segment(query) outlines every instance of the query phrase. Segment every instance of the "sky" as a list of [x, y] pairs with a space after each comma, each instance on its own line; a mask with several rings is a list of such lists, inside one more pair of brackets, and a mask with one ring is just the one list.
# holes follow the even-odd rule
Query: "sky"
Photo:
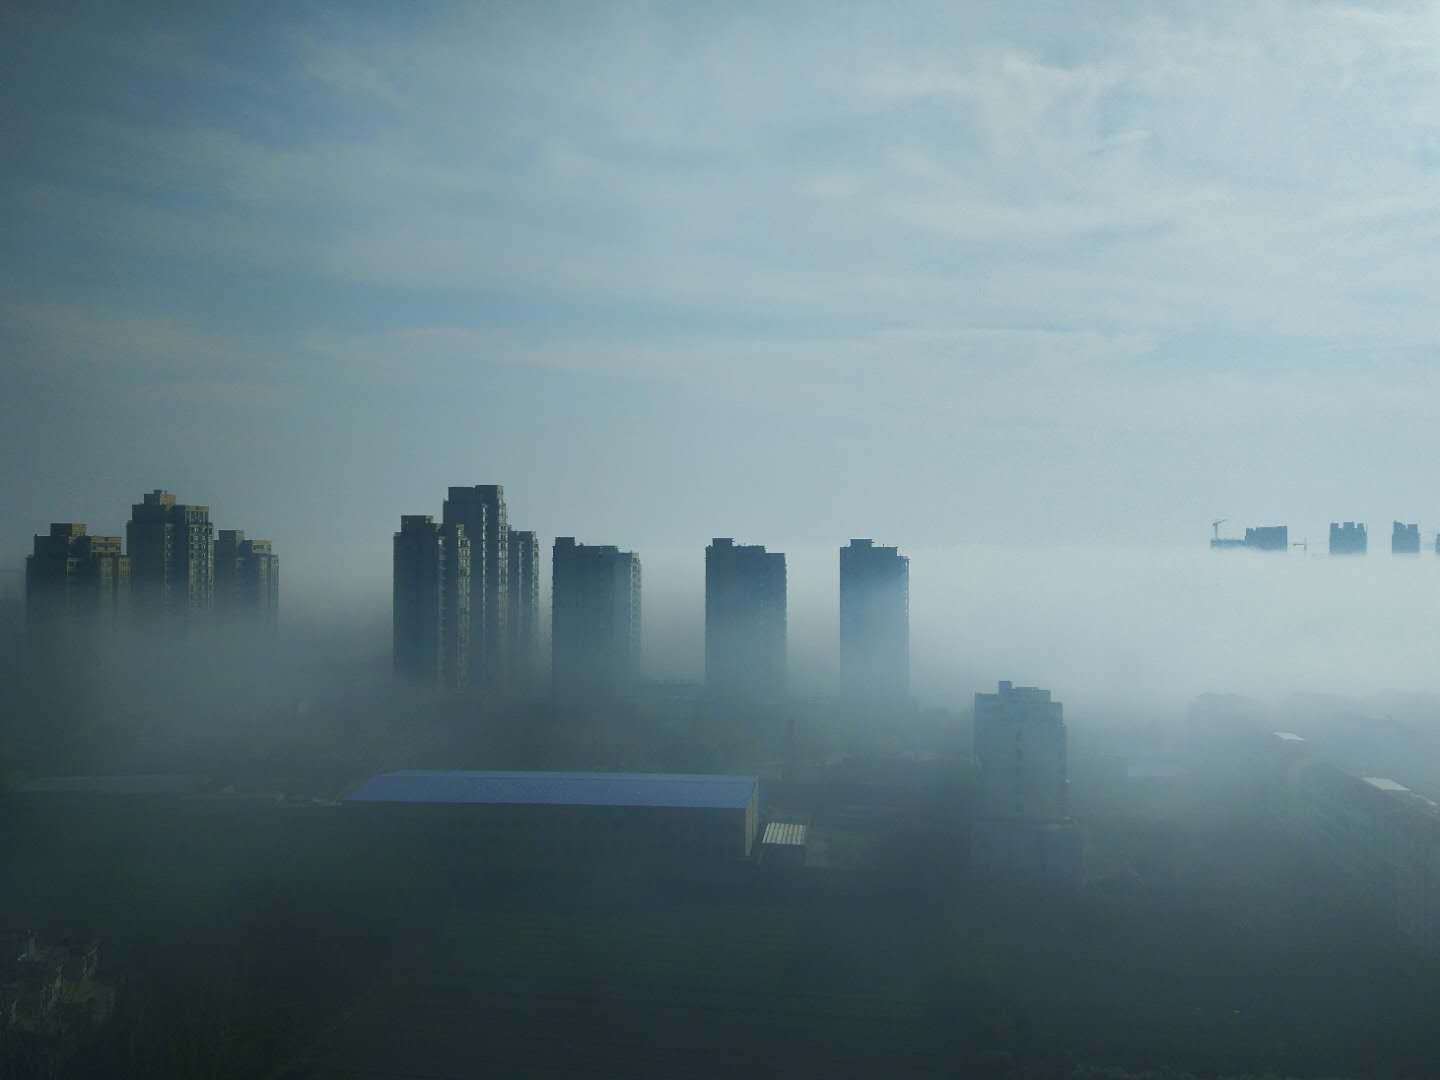
[[1432, 476], [1440, 392], [1436, 328], [1440, 289], [1440, 8], [1430, 4], [1116, 3], [153, 5], [8, 3], [1, 14], [0, 210], [0, 566], [19, 566], [33, 533], [60, 519], [120, 533], [131, 503], [155, 486], [211, 507], [218, 524], [274, 539], [293, 589], [386, 595], [389, 538], [401, 513], [438, 513], [447, 484], [505, 483], [514, 526], [642, 550], [699, 550], [712, 535], [817, 550], [863, 535], [917, 550], [969, 545], [1173, 550], [1203, 544], [1212, 526], [1289, 523], [1293, 537], [1320, 541], [1330, 519], [1364, 519], [1382, 545], [1393, 517], [1440, 529]]

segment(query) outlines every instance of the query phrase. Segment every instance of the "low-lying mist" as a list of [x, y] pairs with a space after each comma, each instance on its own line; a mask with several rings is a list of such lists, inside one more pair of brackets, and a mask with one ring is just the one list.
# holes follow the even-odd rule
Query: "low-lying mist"
[[[922, 706], [965, 707], [973, 693], [1003, 678], [1051, 687], [1073, 716], [1094, 719], [1178, 713], [1201, 692], [1232, 692], [1273, 700], [1298, 692], [1363, 696], [1387, 692], [1440, 693], [1440, 626], [1433, 597], [1440, 596], [1440, 559], [1429, 553], [1403, 558], [1377, 552], [1365, 557], [1128, 547], [962, 547], [901, 549], [909, 554], [913, 691]], [[359, 546], [311, 560], [309, 552], [288, 552], [282, 598], [283, 634], [319, 663], [368, 667], [389, 663], [389, 550]], [[645, 670], [653, 679], [703, 679], [704, 540], [691, 547], [650, 549], [637, 542], [644, 573]], [[833, 694], [838, 676], [838, 560], [835, 548], [787, 547], [782, 541], [768, 546], [786, 552], [789, 578], [789, 665], [791, 690], [802, 697]], [[542, 616], [548, 623], [549, 555], [542, 560]]]

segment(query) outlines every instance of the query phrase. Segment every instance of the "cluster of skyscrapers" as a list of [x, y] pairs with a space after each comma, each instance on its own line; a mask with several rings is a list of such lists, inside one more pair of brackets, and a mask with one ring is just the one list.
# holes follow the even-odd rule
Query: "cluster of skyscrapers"
[[[1265, 551], [1286, 551], [1291, 547], [1286, 526], [1267, 526], [1246, 528], [1244, 538], [1220, 537], [1218, 531], [1219, 522], [1215, 522], [1216, 534], [1211, 541], [1211, 547], [1219, 550], [1242, 549]], [[1328, 550], [1329, 555], [1365, 555], [1368, 550], [1367, 526], [1363, 522], [1345, 521], [1329, 523]], [[1392, 526], [1391, 553], [1396, 555], [1419, 554], [1421, 550], [1421, 536], [1418, 524], [1393, 521]], [[1435, 551], [1440, 554], [1440, 533], [1436, 534]], [[1293, 546], [1308, 547], [1302, 540]]]
[[503, 487], [499, 484], [449, 488], [438, 524], [431, 515], [405, 515], [393, 540], [393, 630], [395, 671], [403, 678], [452, 693], [503, 696], [529, 687], [535, 678], [539, 643], [538, 545], [535, 533], [510, 529]]
[[[538, 544], [534, 533], [509, 529], [502, 485], [450, 488], [440, 523], [427, 515], [405, 516], [393, 538], [394, 668], [401, 678], [453, 694], [498, 698], [541, 691]], [[642, 645], [642, 572], [639, 554], [611, 545], [590, 545], [562, 535], [552, 547], [550, 688], [556, 700], [571, 702], [603, 701], [623, 696], [640, 681]], [[705, 552], [705, 684], [711, 697], [757, 704], [781, 699], [786, 687], [787, 583], [785, 554], [717, 537]], [[908, 558], [870, 540], [852, 540], [840, 555], [841, 650], [848, 690], [864, 696], [905, 697], [909, 691]]]
[[279, 563], [269, 540], [248, 539], [241, 530], [214, 530], [208, 506], [177, 503], [175, 495], [157, 488], [133, 506], [124, 541], [117, 535], [91, 535], [85, 523], [53, 523], [47, 534], [34, 536], [32, 554], [27, 557], [25, 573], [27, 622], [38, 628], [60, 625], [75, 618], [128, 612], [158, 619], [253, 619], [273, 623], [278, 611]]

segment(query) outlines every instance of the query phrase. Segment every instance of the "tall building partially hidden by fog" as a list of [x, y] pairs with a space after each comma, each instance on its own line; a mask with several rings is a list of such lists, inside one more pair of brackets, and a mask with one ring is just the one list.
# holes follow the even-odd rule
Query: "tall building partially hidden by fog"
[[615, 547], [578, 544], [573, 537], [558, 537], [554, 543], [552, 561], [552, 682], [555, 699], [574, 703], [610, 699], [630, 689], [638, 679], [641, 648], [641, 570], [639, 555]]
[[84, 523], [53, 523], [47, 535], [34, 535], [32, 554], [26, 558], [25, 581], [27, 622], [33, 627], [47, 626], [79, 616], [116, 615], [128, 606], [131, 571], [129, 558], [123, 553], [120, 536], [90, 536]]
[[974, 701], [974, 753], [979, 769], [979, 788], [972, 837], [972, 860], [979, 873], [992, 876], [1010, 876], [1059, 884], [1078, 884], [1083, 875], [1083, 834], [1069, 817], [1067, 739], [1061, 704], [1051, 700], [1050, 691], [1034, 687], [1018, 687], [1001, 680], [996, 694], [976, 693]]
[[768, 701], [784, 695], [786, 678], [787, 592], [785, 554], [767, 552], [762, 545], [736, 545], [732, 538], [715, 538], [705, 552], [705, 650], [707, 691], [713, 695]]
[[1419, 554], [1421, 545], [1418, 523], [1405, 524], [1394, 520], [1392, 527], [1392, 539], [1391, 546], [1392, 554]]
[[839, 620], [841, 676], [851, 695], [897, 698], [908, 696], [910, 680], [909, 633], [909, 560], [894, 547], [877, 547], [871, 539], [853, 539], [839, 553]]
[[510, 529], [508, 539], [507, 618], [509, 662], [512, 688], [518, 692], [532, 692], [539, 685], [540, 643], [540, 629], [539, 546], [536, 532]]
[[1217, 528], [1221, 522], [1215, 522], [1216, 534], [1210, 541], [1210, 547], [1215, 550], [1289, 551], [1288, 526], [1271, 526], [1247, 527], [1243, 538], [1219, 537]]
[[126, 545], [131, 566], [131, 588], [134, 607], [146, 614], [191, 614], [209, 611], [213, 603], [214, 573], [214, 533], [207, 506], [178, 504], [173, 494], [157, 489], [145, 495], [141, 504], [134, 504], [126, 532]]
[[449, 487], [442, 511], [443, 524], [463, 526], [471, 547], [471, 598], [469, 634], [469, 666], [471, 686], [487, 696], [500, 696], [507, 689], [508, 617], [509, 529], [503, 484]]
[[437, 525], [431, 515], [405, 515], [393, 542], [393, 653], [395, 674], [409, 681], [450, 692], [461, 692], [468, 686], [470, 615], [472, 586], [471, 567], [472, 546], [462, 524]]
[[1288, 526], [1265, 526], [1263, 527], [1247, 527], [1245, 533], [1244, 546], [1250, 549], [1265, 551], [1276, 551], [1289, 552]]
[[1329, 526], [1329, 554], [1336, 555], [1366, 554], [1368, 545], [1366, 525], [1346, 520], [1343, 524], [1331, 522]]
[[241, 530], [219, 530], [215, 544], [215, 581], [214, 604], [217, 614], [228, 619], [251, 619], [273, 626], [278, 617], [279, 577], [279, 560], [270, 540], [248, 539]]

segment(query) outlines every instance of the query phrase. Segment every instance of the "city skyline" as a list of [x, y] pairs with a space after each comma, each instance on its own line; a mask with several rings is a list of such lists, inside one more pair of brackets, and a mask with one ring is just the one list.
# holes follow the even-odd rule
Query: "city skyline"
[[[650, 548], [731, 532], [797, 548], [874, 532], [916, 548], [1027, 537], [1182, 546], [1214, 518], [1285, 522], [1319, 547], [1332, 514], [1382, 525], [1421, 516], [1440, 375], [1428, 357], [1437, 287], [1424, 226], [1435, 206], [1436, 137], [1427, 124], [1440, 32], [1422, 8], [1283, 4], [1261, 10], [1182, 4], [1106, 20], [1074, 8], [968, 14], [935, 6], [817, 23], [791, 12], [760, 35], [752, 13], [606, 9], [494, 22], [462, 8], [328, 20], [320, 9], [276, 9], [244, 18], [205, 6], [157, 17], [97, 8], [81, 19], [22, 2], [5, 41], [8, 70], [30, 94], [7, 115], [25, 147], [2, 177], [16, 216], [1, 337], [14, 389], [0, 400], [4, 470], [0, 566], [19, 566], [37, 522], [125, 520], [117, 490], [207, 491], [245, 522], [283, 522], [287, 557], [343, 537], [387, 535], [418, 494], [442, 490], [463, 460], [534, 494], [524, 525], [549, 538], [579, 529]], [[457, 99], [507, 102], [477, 118], [456, 113]], [[63, 425], [68, 451], [33, 460]], [[365, 474], [365, 498], [337, 498], [355, 473]], [[606, 484], [575, 462], [606, 461]]]

